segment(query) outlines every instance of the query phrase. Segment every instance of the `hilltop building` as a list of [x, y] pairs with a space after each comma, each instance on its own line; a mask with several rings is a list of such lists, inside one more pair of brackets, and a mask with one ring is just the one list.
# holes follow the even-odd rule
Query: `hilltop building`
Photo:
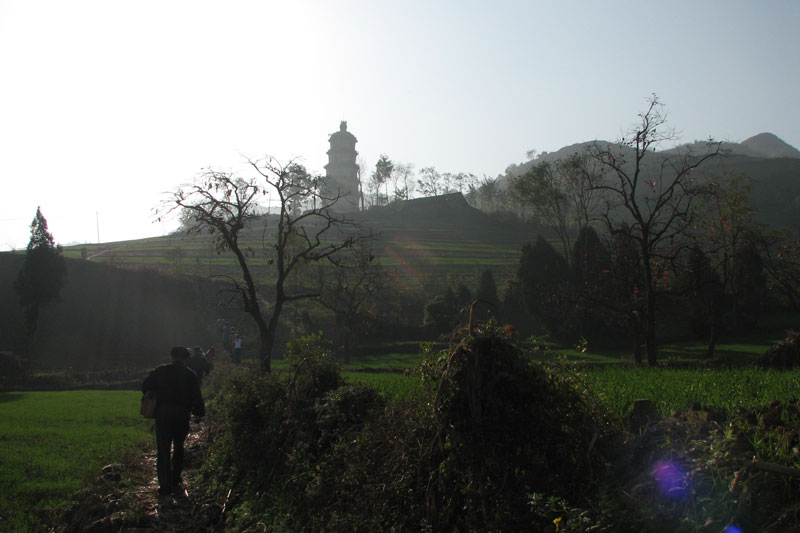
[[357, 151], [355, 150], [356, 138], [353, 134], [347, 131], [347, 121], [342, 121], [338, 132], [331, 134], [329, 138], [330, 148], [327, 153], [329, 160], [325, 167], [326, 173], [324, 193], [330, 197], [342, 195], [331, 211], [343, 213], [358, 211], [360, 195], [358, 177], [359, 167], [356, 162]]

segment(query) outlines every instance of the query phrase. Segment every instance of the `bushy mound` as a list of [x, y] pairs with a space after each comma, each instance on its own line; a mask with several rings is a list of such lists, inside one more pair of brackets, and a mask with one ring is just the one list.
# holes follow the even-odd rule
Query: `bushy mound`
[[800, 366], [800, 334], [795, 331], [789, 331], [786, 338], [782, 341], [772, 346], [759, 357], [758, 362], [760, 366], [772, 368], [782, 368], [786, 369]]
[[[215, 403], [223, 416], [205, 473], [207, 489], [223, 494], [229, 490], [228, 529], [247, 529], [259, 523], [273, 530], [333, 531], [480, 530], [529, 530], [549, 526], [568, 508], [584, 507], [604, 464], [611, 431], [591, 403], [568, 382], [525, 360], [514, 346], [494, 335], [467, 339], [449, 351], [430, 355], [419, 371], [431, 394], [425, 400], [388, 406], [374, 390], [328, 379], [317, 379], [315, 358], [307, 359], [287, 377], [239, 374], [228, 381]], [[308, 385], [326, 382], [331, 388]]]
[[544, 508], [532, 508], [531, 496], [535, 493], [561, 498], [573, 505], [584, 504], [599, 475], [595, 465], [603, 465], [611, 432], [603, 417], [573, 384], [522, 357], [517, 348], [498, 336], [487, 336], [467, 340], [423, 369], [423, 375], [433, 386], [432, 406], [436, 432], [433, 441], [435, 464], [431, 472], [427, 500], [437, 502], [438, 508], [430, 516], [435, 529], [479, 529], [518, 530], [532, 527], [539, 520], [552, 527], [552, 518]]

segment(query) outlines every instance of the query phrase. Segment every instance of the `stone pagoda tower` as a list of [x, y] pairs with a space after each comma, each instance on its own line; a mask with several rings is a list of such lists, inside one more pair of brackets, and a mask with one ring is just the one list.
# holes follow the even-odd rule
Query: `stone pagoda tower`
[[331, 134], [329, 138], [330, 148], [327, 153], [329, 160], [325, 166], [326, 174], [324, 192], [327, 196], [343, 195], [330, 210], [336, 212], [345, 213], [359, 210], [359, 195], [358, 172], [359, 168], [356, 162], [357, 151], [355, 149], [356, 137], [347, 130], [347, 121], [342, 121], [338, 132]]

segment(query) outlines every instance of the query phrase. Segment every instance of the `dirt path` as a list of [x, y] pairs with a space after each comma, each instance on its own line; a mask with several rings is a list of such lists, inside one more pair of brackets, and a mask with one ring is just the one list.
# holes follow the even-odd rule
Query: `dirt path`
[[104, 466], [102, 475], [95, 480], [89, 488], [75, 495], [76, 503], [64, 512], [50, 530], [54, 532], [141, 532], [145, 531], [174, 532], [214, 532], [222, 530], [220, 523], [222, 512], [221, 506], [194, 493], [192, 486], [192, 471], [202, 460], [207, 452], [202, 426], [192, 423], [186, 442], [186, 458], [185, 493], [176, 497], [157, 496], [156, 461], [155, 449], [140, 454], [123, 463]]

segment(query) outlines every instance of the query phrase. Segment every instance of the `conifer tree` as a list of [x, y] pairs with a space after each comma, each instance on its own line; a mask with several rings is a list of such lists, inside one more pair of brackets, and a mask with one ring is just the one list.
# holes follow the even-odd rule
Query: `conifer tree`
[[39, 207], [31, 224], [31, 236], [28, 244], [24, 263], [14, 284], [14, 288], [19, 297], [20, 305], [24, 308], [26, 328], [29, 336], [36, 331], [40, 310], [44, 305], [58, 298], [66, 277], [66, 267], [61, 247], [56, 245], [52, 236], [48, 231], [47, 222]]

